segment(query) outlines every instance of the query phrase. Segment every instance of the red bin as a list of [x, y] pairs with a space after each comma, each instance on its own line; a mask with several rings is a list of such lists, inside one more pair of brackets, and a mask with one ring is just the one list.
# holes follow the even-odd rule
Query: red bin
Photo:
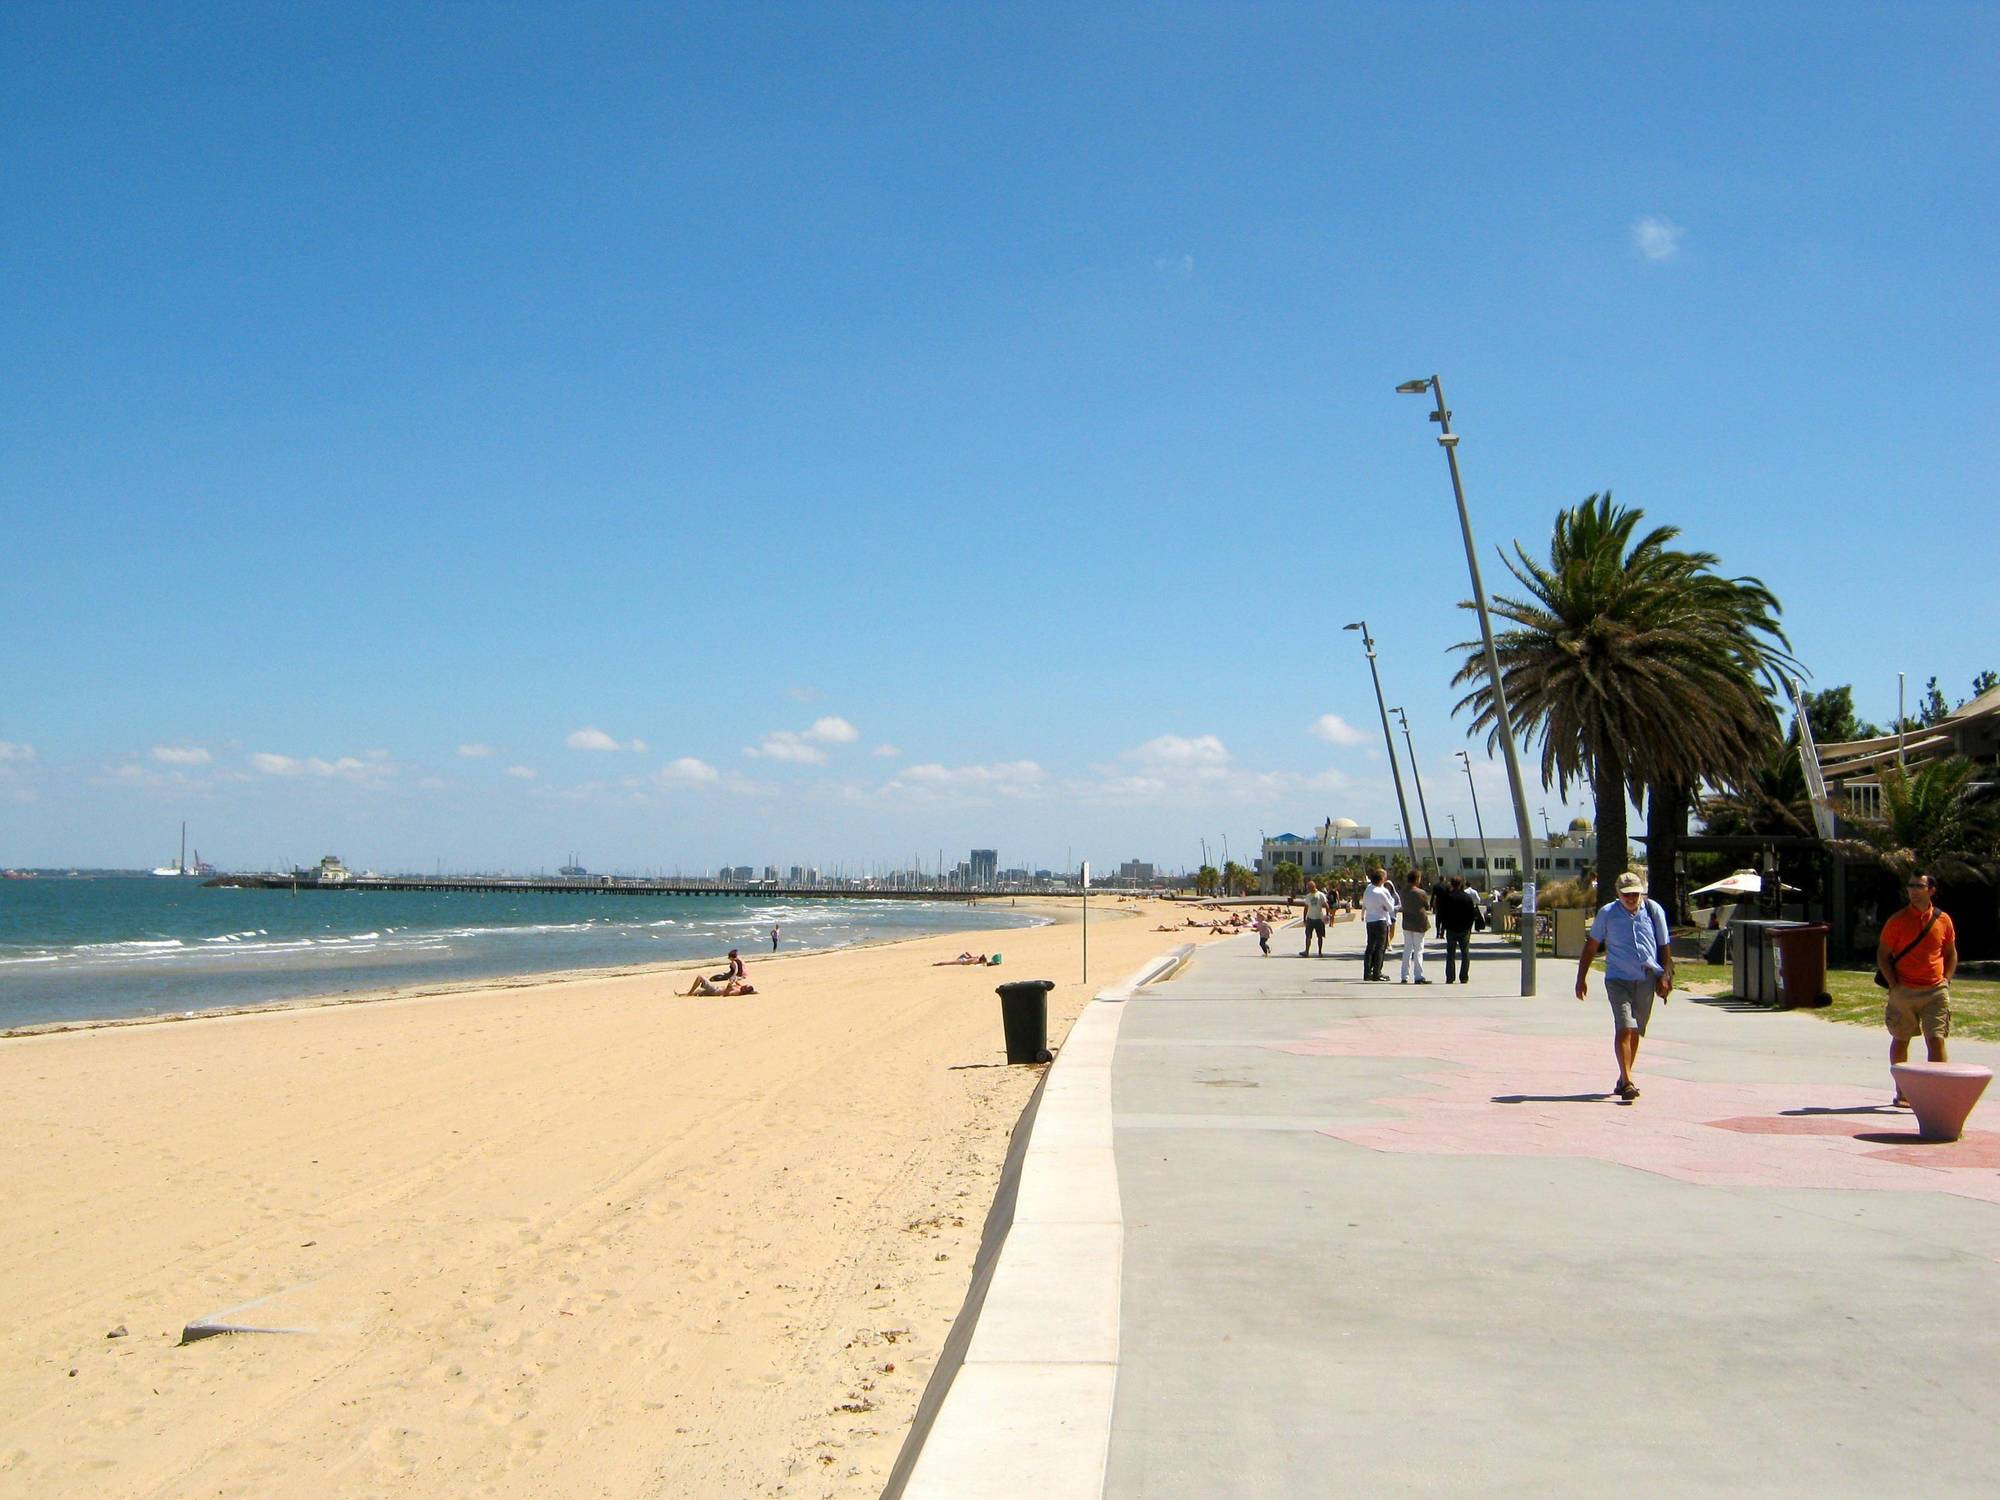
[[1778, 971], [1778, 991], [1781, 1005], [1786, 1008], [1828, 1006], [1832, 1001], [1826, 987], [1827, 965], [1827, 937], [1830, 930], [1826, 924], [1800, 924], [1772, 929], [1770, 934]]

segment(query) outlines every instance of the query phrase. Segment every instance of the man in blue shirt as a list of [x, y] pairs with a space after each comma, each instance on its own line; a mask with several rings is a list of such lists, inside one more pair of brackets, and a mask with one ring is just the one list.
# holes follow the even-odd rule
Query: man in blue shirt
[[1614, 1092], [1623, 1103], [1633, 1103], [1641, 1093], [1631, 1077], [1641, 1039], [1645, 1033], [1654, 998], [1667, 996], [1673, 983], [1673, 959], [1667, 921], [1663, 908], [1646, 897], [1644, 880], [1628, 871], [1616, 880], [1617, 899], [1601, 908], [1592, 923], [1581, 954], [1575, 988], [1576, 999], [1585, 1000], [1591, 962], [1600, 949], [1606, 953], [1605, 989], [1614, 1018], [1614, 1045], [1620, 1074]]

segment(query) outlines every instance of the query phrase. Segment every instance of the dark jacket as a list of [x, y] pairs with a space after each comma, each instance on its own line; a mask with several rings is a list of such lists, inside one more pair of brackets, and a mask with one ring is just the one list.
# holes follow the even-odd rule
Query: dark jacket
[[1437, 919], [1440, 930], [1449, 933], [1468, 933], [1476, 927], [1479, 913], [1477, 902], [1469, 893], [1462, 891], [1446, 891], [1438, 899], [1436, 905]]

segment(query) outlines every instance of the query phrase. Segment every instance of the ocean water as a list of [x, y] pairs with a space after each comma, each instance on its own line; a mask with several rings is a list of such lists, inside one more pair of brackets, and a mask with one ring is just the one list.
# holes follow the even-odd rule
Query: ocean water
[[576, 969], [694, 961], [740, 947], [751, 966], [770, 953], [770, 929], [777, 924], [786, 953], [978, 927], [1037, 926], [1044, 920], [995, 900], [969, 912], [962, 903], [838, 898], [730, 898], [528, 893], [272, 891], [206, 888], [192, 879], [106, 879], [0, 881], [0, 1029], [45, 1023], [174, 1014], [273, 1001]]

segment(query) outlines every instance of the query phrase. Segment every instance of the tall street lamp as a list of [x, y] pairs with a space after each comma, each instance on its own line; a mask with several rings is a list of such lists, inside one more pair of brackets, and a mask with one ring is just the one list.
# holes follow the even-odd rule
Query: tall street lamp
[[1433, 870], [1440, 869], [1420, 777], [1420, 773], [1406, 714], [1402, 707], [1392, 710], [1397, 716], [1404, 735], [1412, 765], [1413, 779], [1417, 793]]
[[[1383, 695], [1376, 663], [1375, 644], [1364, 620], [1346, 624], [1343, 629], [1360, 631], [1369, 664], [1387, 749], [1390, 760], [1395, 789], [1402, 817], [1401, 828], [1407, 828], [1411, 826]], [[1418, 860], [1412, 832], [1407, 843], [1411, 864], [1416, 867]]]
[[1522, 862], [1523, 900], [1521, 927], [1521, 991], [1524, 998], [1536, 994], [1536, 958], [1533, 914], [1535, 886], [1535, 871], [1530, 820], [1506, 696], [1456, 456], [1458, 436], [1450, 430], [1451, 412], [1445, 403], [1440, 378], [1435, 374], [1429, 378], [1406, 381], [1396, 388], [1400, 394], [1433, 394], [1436, 406], [1430, 418], [1440, 425], [1439, 444], [1444, 450], [1454, 492], [1475, 602], [1481, 626], [1487, 672], [1516, 815]]
[[1485, 883], [1490, 887], [1491, 882], [1487, 846], [1479, 811], [1474, 783], [1468, 753], [1461, 749], [1454, 753], [1460, 758], [1466, 774], [1481, 850], [1482, 864], [1489, 872]]

